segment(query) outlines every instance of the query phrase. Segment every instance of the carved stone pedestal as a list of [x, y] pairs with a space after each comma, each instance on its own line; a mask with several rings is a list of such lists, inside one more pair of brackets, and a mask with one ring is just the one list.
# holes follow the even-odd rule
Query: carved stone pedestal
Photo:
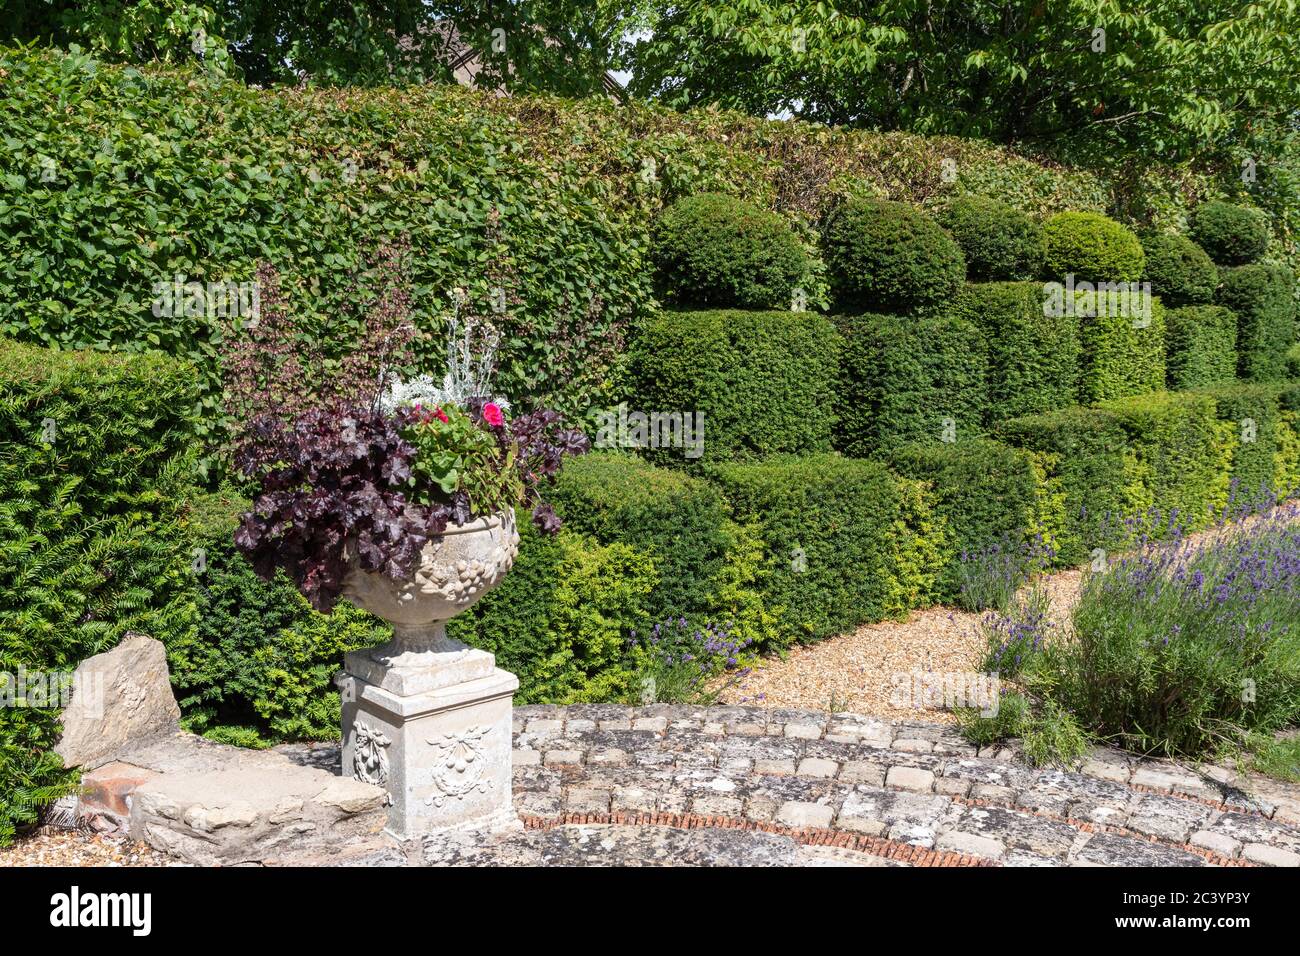
[[387, 830], [402, 841], [439, 830], [464, 826], [482, 826], [511, 820], [511, 700], [519, 682], [513, 674], [495, 667], [494, 656], [442, 637], [441, 651], [427, 656], [423, 666], [386, 667], [377, 660], [384, 648], [347, 654], [346, 673], [340, 682], [344, 733], [343, 769], [357, 778], [386, 788], [391, 798]]
[[379, 647], [347, 653], [342, 682], [343, 770], [361, 780], [384, 787], [391, 797], [388, 831], [404, 840], [451, 827], [490, 825], [511, 818], [511, 702], [519, 681], [514, 675], [495, 667], [494, 656], [446, 637], [445, 622], [466, 610], [502, 579], [514, 562], [519, 542], [512, 510], [447, 528], [426, 544], [410, 577], [400, 580], [362, 570], [355, 554], [343, 589], [346, 597], [393, 625], [393, 638]]

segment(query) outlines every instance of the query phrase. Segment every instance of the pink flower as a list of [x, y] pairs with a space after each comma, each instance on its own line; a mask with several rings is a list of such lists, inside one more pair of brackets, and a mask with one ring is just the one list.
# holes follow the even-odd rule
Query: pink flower
[[489, 425], [495, 428], [503, 427], [504, 423], [504, 417], [500, 408], [497, 404], [489, 402], [483, 406], [483, 416]]

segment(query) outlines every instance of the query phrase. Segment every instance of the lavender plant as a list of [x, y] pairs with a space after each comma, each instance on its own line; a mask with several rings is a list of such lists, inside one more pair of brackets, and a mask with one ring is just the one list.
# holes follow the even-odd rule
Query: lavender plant
[[959, 592], [958, 602], [966, 610], [1007, 609], [1019, 589], [1028, 581], [1048, 567], [1056, 556], [1055, 548], [1040, 533], [1026, 542], [1005, 536], [979, 550], [962, 552], [958, 569]]
[[748, 661], [754, 656], [752, 639], [733, 636], [730, 627], [709, 623], [696, 627], [682, 617], [655, 624], [648, 632], [632, 631], [625, 644], [631, 670], [641, 675], [642, 684], [638, 691], [641, 697], [662, 703], [713, 703], [719, 691], [708, 689], [714, 678], [729, 671], [737, 680], [749, 672]]
[[1221, 528], [1198, 544], [1177, 536], [1161, 544], [1143, 540], [1137, 550], [1087, 578], [1072, 617], [1072, 638], [1047, 646], [1043, 665], [1053, 677], [1054, 695], [1091, 732], [1137, 752], [1200, 757], [1220, 748], [1241, 746], [1251, 732], [1269, 732], [1300, 721], [1300, 513], [1294, 503], [1264, 517]]

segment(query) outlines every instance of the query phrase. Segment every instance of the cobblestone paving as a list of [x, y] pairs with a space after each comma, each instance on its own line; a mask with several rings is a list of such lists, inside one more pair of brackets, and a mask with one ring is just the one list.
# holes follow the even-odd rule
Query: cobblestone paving
[[[524, 706], [515, 709], [514, 806], [531, 834], [599, 827], [625, 834], [628, 827], [751, 831], [756, 846], [776, 835], [808, 847], [836, 848], [844, 859], [863, 854], [912, 865], [1073, 865], [1300, 866], [1300, 791], [1279, 785], [1249, 794], [1235, 788], [1224, 771], [1200, 772], [1168, 762], [1137, 760], [1114, 751], [1098, 750], [1075, 772], [1028, 767], [1010, 747], [975, 748], [947, 725], [757, 707]], [[468, 853], [435, 840], [422, 862], [449, 862]], [[569, 836], [525, 839], [531, 853], [559, 853]]]

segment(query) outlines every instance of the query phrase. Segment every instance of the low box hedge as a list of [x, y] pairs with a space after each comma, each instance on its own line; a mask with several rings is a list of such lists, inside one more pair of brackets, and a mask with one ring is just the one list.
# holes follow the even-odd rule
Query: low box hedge
[[1161, 535], [1172, 524], [1191, 529], [1204, 528], [1228, 501], [1233, 437], [1231, 428], [1220, 421], [1214, 397], [1196, 392], [1160, 392], [1103, 402], [1101, 408], [1113, 414], [1127, 435], [1130, 470], [1126, 487], [1129, 498], [1126, 517], [1134, 520], [1134, 531]]
[[956, 318], [921, 318], [866, 314], [836, 319], [844, 338], [842, 401], [835, 446], [849, 456], [866, 457], [907, 442], [940, 440], [947, 420], [961, 439], [982, 433], [988, 405], [988, 369], [987, 346], [981, 331], [970, 323]]
[[340, 703], [334, 681], [347, 651], [380, 644], [392, 637], [389, 625], [343, 599], [328, 615], [316, 612], [282, 570], [270, 582], [259, 577], [233, 543], [234, 532], [249, 503], [232, 492], [220, 492], [194, 497], [186, 510], [185, 535], [192, 554], [202, 554], [201, 570], [195, 570], [190, 595], [194, 610], [193, 624], [166, 637], [172, 684], [187, 730], [233, 742], [338, 739]]
[[[628, 357], [629, 405], [634, 412], [687, 413], [703, 415], [703, 460], [709, 462], [759, 458], [771, 454], [829, 451], [838, 403], [837, 388], [841, 340], [833, 325], [824, 317], [809, 313], [724, 311], [668, 312], [648, 321], [637, 333]], [[648, 454], [660, 463], [690, 464], [680, 448], [657, 448]]]
[[[0, 341], [0, 672], [68, 672], [86, 657], [112, 648], [128, 630], [140, 631], [163, 638], [189, 625], [190, 556], [181, 531], [182, 512], [194, 472], [195, 370], [186, 363], [152, 354], [130, 356], [93, 351], [57, 351]], [[12, 838], [16, 826], [33, 822], [40, 807], [68, 791], [75, 779], [50, 750], [60, 736], [57, 707], [0, 707], [0, 845]]]
[[909, 445], [895, 449], [887, 459], [897, 474], [928, 483], [927, 495], [935, 517], [943, 520], [946, 531], [945, 564], [938, 591], [939, 599], [950, 602], [960, 596], [960, 565], [965, 556], [973, 555], [992, 546], [1023, 544], [1046, 527], [1059, 526], [1059, 520], [1043, 520], [1040, 514], [1039, 479], [1032, 454], [995, 441], [975, 439], [948, 444], [935, 442]]
[[989, 402], [988, 419], [991, 423], [1009, 418], [1065, 407], [1077, 402], [1080, 350], [1079, 319], [1070, 315], [1053, 316], [1045, 313], [1046, 294], [1042, 283], [1033, 282], [968, 283], [954, 302], [953, 315], [968, 321], [982, 331], [989, 348]]
[[1230, 510], [1246, 509], [1266, 504], [1288, 492], [1278, 482], [1284, 480], [1286, 443], [1283, 399], [1284, 385], [1264, 383], [1237, 383], [1202, 391], [1214, 401], [1220, 421], [1227, 423], [1225, 433], [1231, 441]]
[[1237, 320], [1235, 313], [1221, 306], [1186, 306], [1166, 311], [1167, 382], [1170, 389], [1177, 390], [1205, 387], [1230, 383], [1236, 380], [1237, 358], [1236, 346]]
[[1073, 407], [1004, 421], [997, 426], [997, 434], [1004, 442], [1033, 453], [1042, 485], [1041, 495], [1062, 515], [1058, 527], [1050, 530], [1049, 543], [1056, 549], [1058, 563], [1071, 566], [1082, 562], [1096, 549], [1112, 550], [1125, 540], [1124, 518], [1132, 509], [1125, 491], [1129, 478], [1127, 435], [1116, 414], [1095, 408]]
[[1222, 284], [1216, 302], [1234, 311], [1237, 317], [1238, 374], [1243, 379], [1255, 381], [1280, 381], [1287, 375], [1286, 354], [1296, 339], [1296, 309], [1294, 297], [1295, 277], [1287, 267], [1259, 264], [1221, 269]]
[[718, 489], [707, 481], [678, 471], [657, 467], [633, 454], [622, 452], [595, 452], [567, 461], [549, 495], [568, 529], [589, 535], [605, 544], [623, 542], [654, 556], [661, 581], [650, 600], [650, 612], [656, 621], [679, 616], [711, 615], [716, 609], [718, 583], [735, 537], [725, 528], [729, 521], [726, 505]]
[[896, 476], [882, 463], [823, 454], [804, 456], [782, 456], [758, 463], [734, 463], [715, 466], [709, 475], [722, 489], [738, 522], [755, 528], [765, 547], [767, 571], [763, 584], [767, 606], [781, 609], [782, 629], [800, 641], [815, 641], [847, 630], [861, 623], [895, 617], [932, 601], [946, 546], [940, 521], [931, 514], [919, 483]]
[[517, 561], [501, 583], [468, 610], [448, 623], [448, 635], [494, 654], [498, 665], [520, 677], [517, 703], [575, 703], [623, 699], [631, 690], [636, 674], [627, 664], [627, 642], [633, 630], [644, 629], [652, 622], [646, 601], [660, 581], [652, 554], [622, 543], [603, 545], [589, 537], [564, 528], [554, 537], [541, 536], [528, 521], [519, 521], [521, 544]]

